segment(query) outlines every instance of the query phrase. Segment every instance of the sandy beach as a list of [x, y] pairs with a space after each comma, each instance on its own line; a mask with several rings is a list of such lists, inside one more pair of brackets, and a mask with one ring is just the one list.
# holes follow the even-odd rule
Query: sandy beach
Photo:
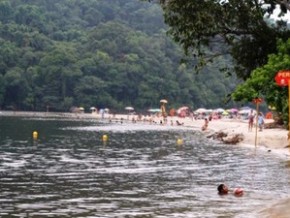
[[[176, 120], [184, 125], [181, 126], [191, 128], [197, 131], [201, 131], [208, 136], [221, 131], [230, 135], [240, 134], [243, 136], [243, 140], [237, 146], [250, 146], [254, 148], [266, 149], [270, 152], [275, 152], [287, 158], [290, 158], [290, 151], [288, 139], [288, 130], [281, 128], [266, 128], [262, 130], [264, 131], [259, 131], [256, 127], [255, 120], [253, 129], [249, 132], [248, 125], [248, 120], [236, 119], [231, 119], [225, 118], [209, 121], [208, 128], [206, 131], [202, 131], [202, 127], [204, 124], [204, 120], [200, 119], [196, 120], [188, 117], [183, 118], [177, 117], [168, 117], [167, 124], [163, 124], [164, 126], [177, 125]], [[120, 120], [121, 119], [130, 122], [133, 120], [137, 120], [137, 116], [131, 115], [118, 114], [113, 116], [107, 114], [104, 118]], [[152, 120], [156, 125], [160, 125], [161, 117], [153, 117]], [[265, 123], [272, 123], [275, 122], [271, 119], [265, 119]], [[91, 116], [93, 116], [97, 118], [101, 118], [99, 114], [96, 114]], [[137, 121], [138, 123], [143, 121]]]

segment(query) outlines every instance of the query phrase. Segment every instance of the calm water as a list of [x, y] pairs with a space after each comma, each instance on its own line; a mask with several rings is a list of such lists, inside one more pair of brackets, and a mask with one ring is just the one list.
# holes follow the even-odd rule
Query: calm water
[[[161, 218], [178, 217], [198, 217], [202, 218], [211, 217], [223, 218], [238, 217], [258, 217], [261, 210], [283, 198], [290, 196], [290, 168], [286, 160], [266, 151], [221, 144], [209, 140], [199, 133], [185, 128], [167, 128], [157, 125], [147, 125], [98, 122], [94, 120], [76, 120], [45, 118], [0, 117], [0, 184], [1, 188], [0, 197], [0, 217], [111, 217], [137, 218], [157, 217]], [[221, 196], [217, 195], [216, 187], [220, 183], [225, 183], [232, 187], [242, 186], [246, 193], [243, 197], [235, 197], [231, 195]], [[32, 133], [35, 129], [39, 132], [39, 137], [37, 141], [32, 141]], [[104, 134], [108, 135], [109, 139], [105, 144], [101, 139]], [[177, 145], [177, 139], [183, 139], [183, 145]]]

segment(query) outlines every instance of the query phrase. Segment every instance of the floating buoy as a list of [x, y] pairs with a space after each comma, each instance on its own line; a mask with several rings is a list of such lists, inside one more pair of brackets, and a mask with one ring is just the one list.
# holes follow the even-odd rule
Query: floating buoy
[[106, 142], [108, 140], [108, 136], [107, 135], [103, 135], [102, 137], [102, 141]]
[[36, 140], [38, 139], [38, 133], [39, 132], [35, 131], [33, 133], [33, 139]]
[[183, 140], [181, 139], [177, 139], [177, 145], [182, 145], [183, 144]]

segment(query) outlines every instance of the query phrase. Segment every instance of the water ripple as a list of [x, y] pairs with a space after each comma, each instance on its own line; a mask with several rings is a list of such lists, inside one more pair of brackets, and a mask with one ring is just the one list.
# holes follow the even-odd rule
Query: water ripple
[[[220, 144], [208, 140], [203, 135], [184, 128], [166, 128], [158, 125], [146, 126], [107, 124], [103, 126], [87, 126], [83, 124], [72, 126], [70, 122], [61, 124], [56, 120], [49, 120], [51, 127], [45, 127], [51, 134], [40, 140], [35, 144], [30, 144], [28, 139], [5, 139], [1, 141], [0, 152], [0, 183], [1, 187], [0, 200], [0, 216], [37, 217], [177, 217], [258, 217], [258, 212], [275, 201], [290, 195], [289, 174], [290, 170], [286, 162], [266, 152], [260, 151], [254, 152], [249, 148], [245, 148]], [[242, 186], [245, 190], [245, 196], [238, 198], [231, 195], [225, 196], [217, 195], [216, 186], [224, 181], [231, 187]], [[105, 144], [100, 140], [103, 133], [109, 134], [109, 141]], [[176, 145], [177, 138], [183, 138], [184, 145]], [[32, 120], [41, 122], [47, 122], [43, 120]], [[33, 122], [30, 119], [22, 122]]]

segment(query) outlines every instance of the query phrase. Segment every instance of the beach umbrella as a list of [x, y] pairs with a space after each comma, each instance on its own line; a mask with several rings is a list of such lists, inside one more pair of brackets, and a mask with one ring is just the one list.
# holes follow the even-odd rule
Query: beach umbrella
[[84, 107], [79, 107], [80, 112], [81, 111], [84, 111]]
[[[242, 110], [241, 110], [237, 113], [242, 114], [249, 114], [250, 113], [252, 109], [244, 109]], [[254, 115], [255, 113], [253, 109]]]
[[214, 110], [215, 112], [219, 113], [223, 113], [225, 110], [222, 108], [218, 108]]
[[241, 111], [252, 110], [252, 108], [248, 106], [243, 106], [245, 107], [241, 107], [240, 110]]
[[208, 110], [204, 108], [200, 108], [196, 110], [195, 113], [206, 113], [207, 111]]
[[239, 110], [236, 108], [232, 108], [228, 110], [230, 113], [237, 113]]
[[208, 114], [213, 112], [213, 109], [206, 109], [205, 113], [209, 113]]
[[229, 114], [230, 113], [226, 110], [225, 109], [222, 113], [222, 115], [226, 115], [225, 116]]
[[161, 98], [160, 103], [167, 103], [169, 102], [165, 99], [162, 99]]
[[81, 110], [77, 107], [74, 106], [70, 108], [70, 112], [75, 113], [79, 113], [80, 111]]
[[134, 111], [134, 108], [130, 106], [128, 106], [124, 108], [126, 109], [124, 110], [133, 111]]
[[189, 107], [185, 106], [181, 106], [183, 107], [178, 108], [176, 112], [178, 113], [176, 114], [180, 114], [180, 113], [189, 109]]
[[96, 107], [90, 107], [90, 110], [96, 110]]

